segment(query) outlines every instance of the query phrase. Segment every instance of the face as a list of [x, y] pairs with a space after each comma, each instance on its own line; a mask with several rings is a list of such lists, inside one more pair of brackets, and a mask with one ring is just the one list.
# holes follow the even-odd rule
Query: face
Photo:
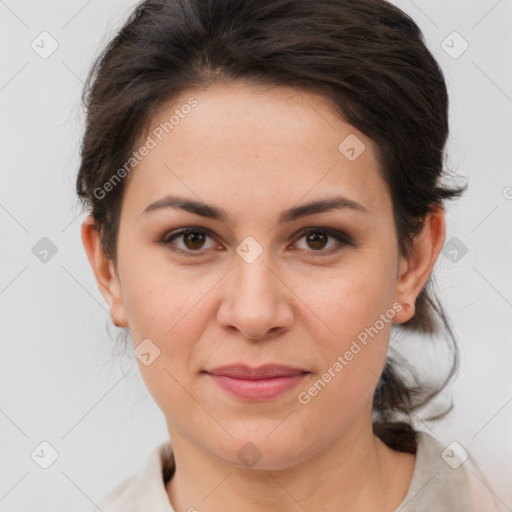
[[[262, 455], [259, 468], [280, 469], [304, 461], [349, 431], [371, 423], [372, 396], [385, 362], [392, 322], [403, 320], [398, 287], [403, 262], [398, 254], [390, 193], [379, 174], [374, 142], [338, 117], [323, 97], [289, 88], [262, 89], [234, 83], [184, 95], [158, 112], [141, 141], [152, 147], [128, 176], [122, 204], [118, 243], [118, 294], [110, 297], [111, 314], [129, 328], [136, 352], [146, 353], [138, 362], [145, 383], [166, 418], [172, 438], [181, 436], [209, 454], [241, 467], [240, 449], [250, 441]], [[225, 365], [242, 364], [253, 367], [269, 363], [290, 366], [304, 371], [298, 378], [280, 378], [291, 387], [277, 395], [239, 396], [225, 389], [217, 378], [205, 372]], [[303, 208], [306, 204], [344, 197], [329, 208]], [[210, 207], [179, 206], [179, 202], [203, 202]], [[172, 129], [161, 129], [178, 109]]]

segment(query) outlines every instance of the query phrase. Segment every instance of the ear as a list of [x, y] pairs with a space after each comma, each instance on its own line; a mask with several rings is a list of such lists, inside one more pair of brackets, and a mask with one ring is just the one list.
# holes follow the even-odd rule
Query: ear
[[98, 287], [105, 300], [109, 306], [111, 318], [116, 325], [120, 327], [128, 327], [121, 291], [121, 285], [114, 264], [105, 254], [101, 246], [99, 232], [95, 221], [92, 215], [88, 215], [81, 225], [81, 235], [84, 247], [90, 264], [93, 270]]
[[394, 322], [403, 323], [409, 320], [414, 316], [416, 299], [428, 280], [445, 240], [446, 231], [445, 224], [445, 214], [443, 206], [439, 205], [433, 212], [429, 212], [425, 217], [423, 228], [413, 241], [413, 247], [408, 259], [402, 258], [399, 265], [399, 275], [396, 286], [395, 299], [404, 308], [394, 316]]

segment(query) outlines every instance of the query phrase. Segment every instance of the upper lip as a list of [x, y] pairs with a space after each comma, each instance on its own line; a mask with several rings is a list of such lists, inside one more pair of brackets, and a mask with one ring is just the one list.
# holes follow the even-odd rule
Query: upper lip
[[242, 364], [238, 364], [234, 365], [228, 365], [205, 371], [210, 374], [227, 376], [235, 378], [251, 380], [283, 376], [289, 376], [308, 372], [301, 368], [284, 365], [274, 364], [267, 364], [257, 367], [252, 367]]

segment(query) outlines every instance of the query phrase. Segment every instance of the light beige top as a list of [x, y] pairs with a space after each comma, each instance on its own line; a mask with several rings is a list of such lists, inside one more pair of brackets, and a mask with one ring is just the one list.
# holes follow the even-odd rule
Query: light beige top
[[[480, 472], [474, 460], [456, 445], [443, 446], [438, 440], [426, 432], [420, 431], [413, 475], [407, 494], [394, 512], [509, 512], [510, 510], [495, 492]], [[169, 467], [174, 470], [174, 461], [171, 443], [167, 441], [154, 448], [141, 471], [124, 480], [107, 495], [92, 512], [175, 512], [168, 498], [162, 472], [164, 467]], [[194, 510], [192, 505], [189, 510]]]

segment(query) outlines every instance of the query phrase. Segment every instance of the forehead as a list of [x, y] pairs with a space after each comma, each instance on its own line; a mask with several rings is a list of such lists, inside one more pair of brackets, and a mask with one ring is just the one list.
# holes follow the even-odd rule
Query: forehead
[[363, 204], [371, 211], [381, 213], [390, 207], [390, 198], [378, 170], [374, 142], [342, 119], [322, 95], [287, 87], [271, 88], [234, 83], [211, 86], [204, 90], [187, 91], [159, 109], [139, 143], [153, 146], [131, 172], [124, 199], [140, 213], [150, 203], [172, 193], [223, 205], [225, 209], [245, 207], [281, 211], [283, 206], [317, 198], [337, 192]]

